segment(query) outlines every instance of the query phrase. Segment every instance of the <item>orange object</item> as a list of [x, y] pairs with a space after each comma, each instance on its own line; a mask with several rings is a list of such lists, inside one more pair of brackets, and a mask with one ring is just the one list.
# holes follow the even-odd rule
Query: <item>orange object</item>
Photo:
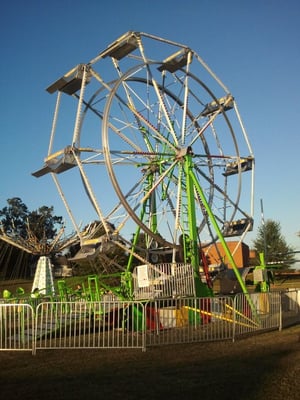
[[[242, 242], [234, 241], [226, 242], [236, 264], [237, 268], [243, 268], [249, 266], [249, 246]], [[210, 265], [214, 264], [218, 265], [222, 263], [226, 265], [229, 269], [233, 269], [231, 263], [230, 263], [221, 243], [219, 242], [205, 250], [205, 255], [208, 257]]]

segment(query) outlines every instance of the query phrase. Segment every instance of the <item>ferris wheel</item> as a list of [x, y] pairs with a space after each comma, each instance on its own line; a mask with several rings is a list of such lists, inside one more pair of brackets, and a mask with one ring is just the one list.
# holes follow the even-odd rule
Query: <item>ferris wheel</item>
[[[78, 65], [54, 83], [47, 89], [49, 93], [57, 93], [57, 97], [48, 153], [44, 167], [32, 175], [39, 177], [50, 172], [78, 234], [82, 234], [68, 198], [74, 201], [74, 186], [78, 194], [78, 183], [73, 183], [69, 198], [60, 179], [65, 179], [66, 186], [70, 186], [71, 170], [76, 169], [88, 200], [105, 230], [107, 237], [121, 237], [120, 243], [131, 243], [133, 248], [138, 245], [138, 238], [142, 232], [145, 238], [146, 261], [156, 263], [161, 254], [168, 253], [172, 263], [179, 260], [199, 265], [198, 249], [208, 248], [221, 238], [238, 236], [241, 241], [253, 225], [254, 156], [233, 95], [195, 51], [184, 45], [141, 32], [127, 32], [87, 63]], [[66, 126], [67, 118], [71, 123]]]

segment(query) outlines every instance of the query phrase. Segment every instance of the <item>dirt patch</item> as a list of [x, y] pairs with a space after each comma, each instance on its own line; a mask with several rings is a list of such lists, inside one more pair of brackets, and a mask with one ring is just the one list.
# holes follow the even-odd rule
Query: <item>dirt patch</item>
[[202, 343], [148, 348], [146, 352], [139, 350], [41, 350], [34, 356], [27, 352], [2, 352], [0, 356], [1, 362], [0, 376], [1, 398], [29, 400], [40, 398], [45, 400], [62, 399], [126, 399], [131, 400], [140, 399], [187, 399], [196, 397], [202, 399], [283, 400], [297, 400], [300, 392], [300, 325], [283, 330], [271, 332], [233, 342]]

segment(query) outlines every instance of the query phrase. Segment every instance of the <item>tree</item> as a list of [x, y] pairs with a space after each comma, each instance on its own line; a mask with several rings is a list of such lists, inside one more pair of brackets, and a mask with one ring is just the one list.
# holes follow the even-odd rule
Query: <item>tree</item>
[[37, 239], [41, 240], [45, 238], [49, 240], [53, 239], [56, 236], [58, 228], [57, 227], [61, 228], [63, 224], [63, 220], [62, 217], [52, 215], [54, 210], [53, 207], [42, 206], [37, 210], [33, 211], [28, 214], [28, 227], [31, 232], [33, 232]]
[[26, 238], [26, 221], [28, 214], [28, 210], [27, 206], [23, 203], [21, 199], [17, 197], [11, 199], [7, 199], [8, 206], [5, 206], [0, 212], [0, 219], [2, 227], [6, 234], [17, 236], [24, 238]]
[[[269, 219], [263, 224], [258, 228], [258, 232], [257, 237], [253, 242], [255, 250], [257, 254], [261, 253], [265, 253], [265, 260], [267, 264], [274, 264], [278, 265], [282, 268], [290, 268], [290, 264], [292, 264], [294, 260], [293, 252], [293, 248], [287, 244], [284, 238], [281, 233], [281, 227], [279, 222]], [[258, 258], [257, 260], [258, 264], [259, 262]]]
[[43, 206], [33, 211], [29, 211], [27, 207], [20, 198], [16, 197], [7, 200], [7, 206], [0, 210], [0, 276], [5, 279], [15, 277], [28, 277], [30, 273], [30, 265], [35, 263], [38, 253], [48, 248], [49, 244], [56, 236], [59, 229], [63, 227], [62, 217], [53, 216], [53, 207], [49, 207]]
[[62, 227], [63, 223], [62, 217], [54, 216], [53, 213], [54, 209], [51, 207], [43, 206], [33, 211], [29, 211], [27, 206], [22, 201], [20, 198], [16, 197], [7, 200], [8, 206], [5, 206], [0, 212], [0, 221], [4, 232], [11, 236], [20, 237], [26, 240], [29, 234], [33, 234], [38, 240], [52, 240], [57, 233], [58, 229]]

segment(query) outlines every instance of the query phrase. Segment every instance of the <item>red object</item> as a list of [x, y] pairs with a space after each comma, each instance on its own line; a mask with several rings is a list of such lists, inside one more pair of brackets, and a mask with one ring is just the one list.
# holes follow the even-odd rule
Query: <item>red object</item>
[[148, 306], [146, 308], [146, 325], [147, 329], [152, 330], [156, 330], [157, 328], [162, 329], [163, 329], [162, 325], [161, 324], [158, 311], [154, 307]]

